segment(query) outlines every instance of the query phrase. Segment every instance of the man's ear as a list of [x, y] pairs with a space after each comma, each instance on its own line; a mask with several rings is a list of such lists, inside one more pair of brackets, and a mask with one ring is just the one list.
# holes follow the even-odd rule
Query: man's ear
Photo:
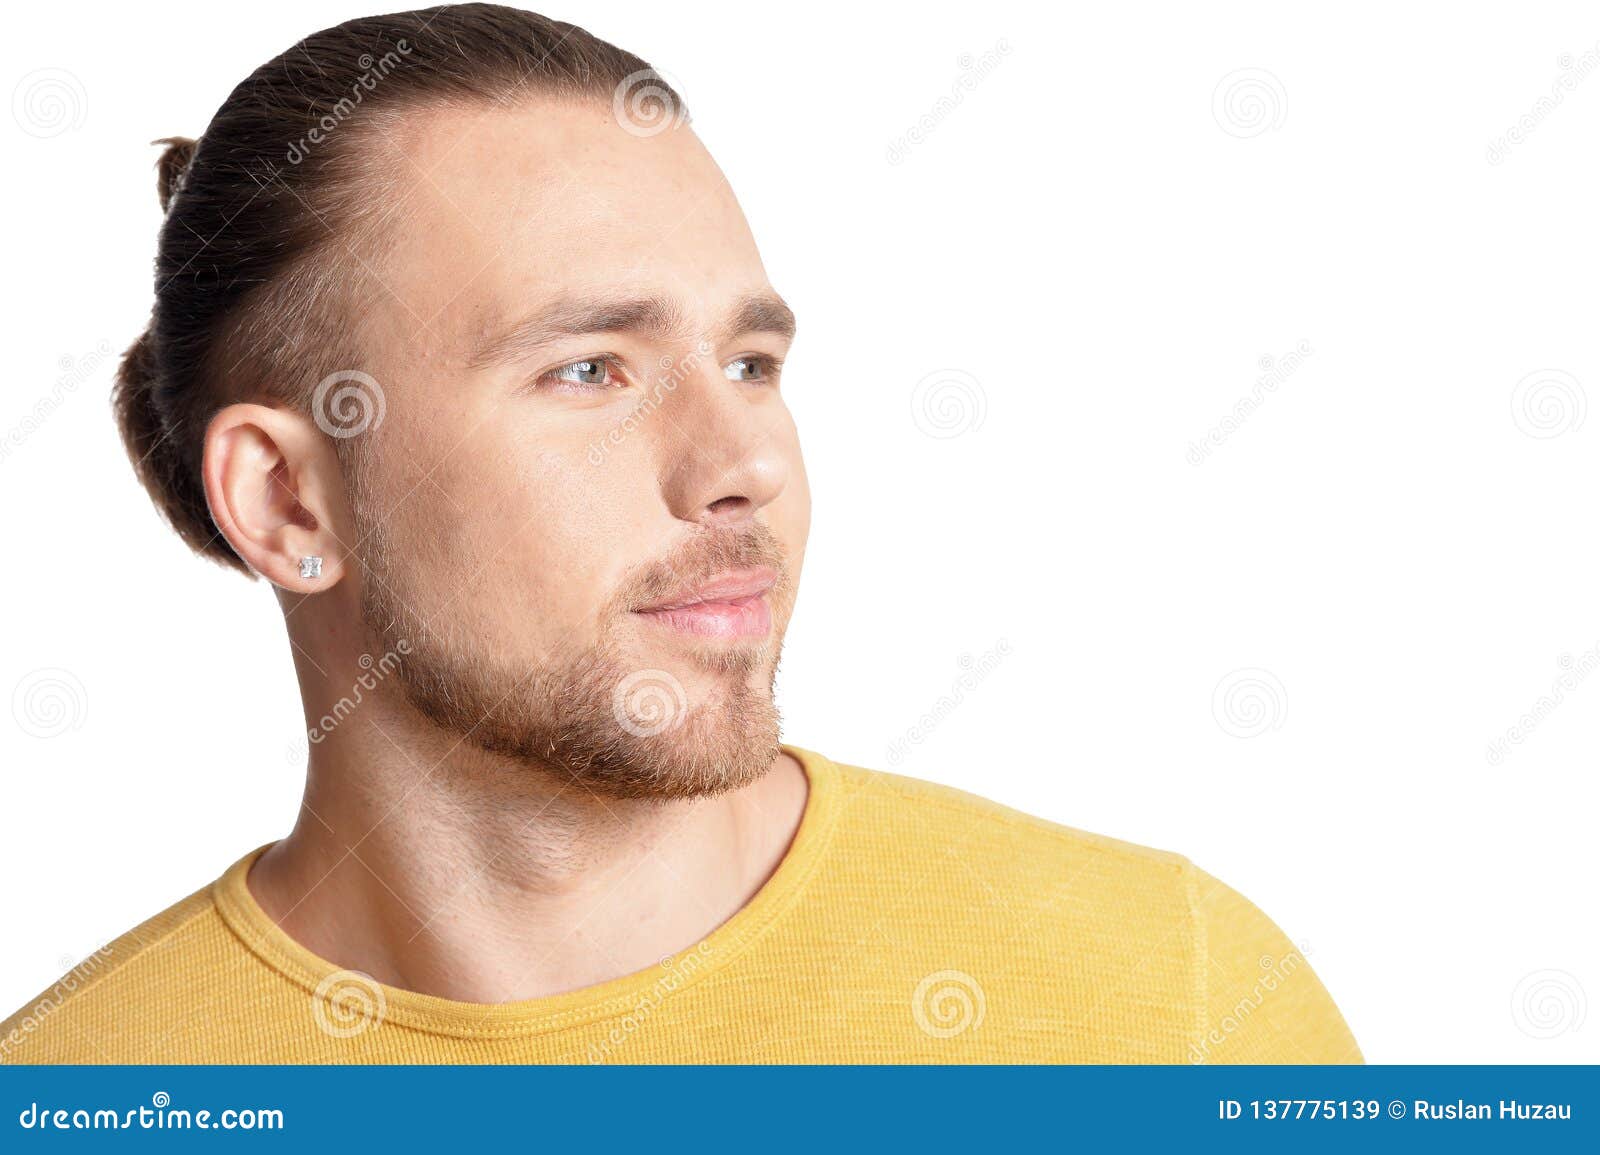
[[[231, 546], [250, 567], [287, 591], [309, 594], [329, 589], [341, 579], [348, 558], [340, 534], [349, 535], [350, 520], [343, 477], [335, 448], [310, 418], [289, 409], [241, 402], [223, 408], [211, 419], [205, 436], [202, 469], [205, 492], [214, 522]], [[304, 558], [321, 558], [319, 576], [301, 576]]]

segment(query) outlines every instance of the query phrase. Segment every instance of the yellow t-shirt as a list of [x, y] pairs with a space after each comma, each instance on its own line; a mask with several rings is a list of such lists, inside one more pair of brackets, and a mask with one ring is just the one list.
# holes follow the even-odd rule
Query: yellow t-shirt
[[1358, 1047], [1323, 985], [1284, 934], [1246, 899], [1178, 856], [1055, 825], [949, 788], [833, 762], [789, 747], [805, 768], [811, 790], [795, 841], [770, 879], [746, 906], [702, 941], [648, 969], [575, 992], [507, 1004], [466, 1004], [384, 986], [314, 955], [283, 933], [256, 903], [244, 881], [258, 850], [230, 868], [221, 879], [125, 935], [0, 1025], [0, 1061], [14, 1063], [680, 1063], [1039, 1063], [1360, 1062]]

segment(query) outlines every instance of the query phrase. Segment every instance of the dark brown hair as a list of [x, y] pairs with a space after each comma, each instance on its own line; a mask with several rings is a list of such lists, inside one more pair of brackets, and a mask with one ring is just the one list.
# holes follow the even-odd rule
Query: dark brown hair
[[158, 165], [158, 191], [167, 216], [159, 236], [152, 321], [123, 357], [113, 394], [116, 418], [135, 469], [162, 514], [193, 549], [219, 562], [250, 572], [213, 525], [199, 469], [206, 425], [219, 407], [255, 396], [305, 407], [317, 380], [332, 368], [355, 365], [349, 295], [361, 272], [347, 256], [361, 232], [382, 222], [370, 195], [384, 180], [384, 159], [370, 143], [385, 125], [429, 103], [511, 104], [536, 95], [612, 100], [645, 77], [655, 97], [673, 107], [679, 98], [644, 61], [575, 27], [527, 11], [487, 4], [461, 4], [362, 18], [313, 34], [259, 68], [232, 91], [198, 141], [169, 137]]

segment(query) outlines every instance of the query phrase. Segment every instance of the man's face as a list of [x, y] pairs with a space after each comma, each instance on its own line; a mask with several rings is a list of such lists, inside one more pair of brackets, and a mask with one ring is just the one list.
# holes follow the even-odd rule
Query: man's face
[[607, 105], [533, 101], [520, 109], [432, 109], [370, 147], [395, 169], [396, 184], [371, 211], [382, 216], [380, 257], [366, 262], [361, 340], [385, 403], [382, 421], [352, 443], [364, 615], [380, 646], [408, 645], [399, 670], [411, 702], [437, 724], [485, 749], [554, 766], [595, 790], [618, 795], [686, 796], [739, 786], [772, 764], [778, 737], [771, 687], [800, 569], [809, 520], [809, 497], [795, 429], [777, 384], [789, 340], [787, 311], [770, 286], [748, 227], [723, 175], [687, 126], [644, 137], [621, 128]]

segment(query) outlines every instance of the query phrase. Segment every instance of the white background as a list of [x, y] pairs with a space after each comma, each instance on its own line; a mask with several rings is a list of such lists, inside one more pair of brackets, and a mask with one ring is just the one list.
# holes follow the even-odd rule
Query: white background
[[[675, 80], [748, 210], [775, 284], [802, 317], [784, 387], [804, 435], [817, 508], [810, 557], [780, 685], [788, 739], [849, 762], [889, 769], [891, 745], [937, 712], [893, 769], [968, 789], [1064, 823], [1184, 853], [1255, 900], [1306, 950], [1372, 1061], [1600, 1062], [1600, 925], [1596, 919], [1600, 677], [1585, 678], [1600, 639], [1600, 416], [1585, 413], [1600, 376], [1597, 322], [1600, 18], [1591, 5], [1346, 5], [1292, 14], [1273, 4], [865, 6], [568, 2], [548, 10], [642, 54]], [[269, 5], [26, 5], [10, 13], [0, 55], [14, 107], [4, 131], [9, 366], [0, 414], [7, 624], [0, 656], [0, 812], [0, 1013], [7, 1013], [101, 943], [203, 884], [245, 851], [284, 833], [296, 813], [303, 735], [281, 618], [267, 589], [194, 559], [158, 521], [123, 457], [107, 407], [112, 360], [146, 322], [157, 223], [152, 137], [199, 133], [236, 80], [304, 34], [370, 8], [282, 0]], [[1302, 341], [1312, 352], [1196, 465], [1191, 452]], [[1566, 674], [1562, 697], [1492, 763], [1489, 749]], [[1005, 642], [1009, 652], [948, 711], [963, 665]], [[51, 112], [18, 105], [41, 69], [66, 102]], [[67, 686], [54, 723], [30, 714], [50, 677]]]

